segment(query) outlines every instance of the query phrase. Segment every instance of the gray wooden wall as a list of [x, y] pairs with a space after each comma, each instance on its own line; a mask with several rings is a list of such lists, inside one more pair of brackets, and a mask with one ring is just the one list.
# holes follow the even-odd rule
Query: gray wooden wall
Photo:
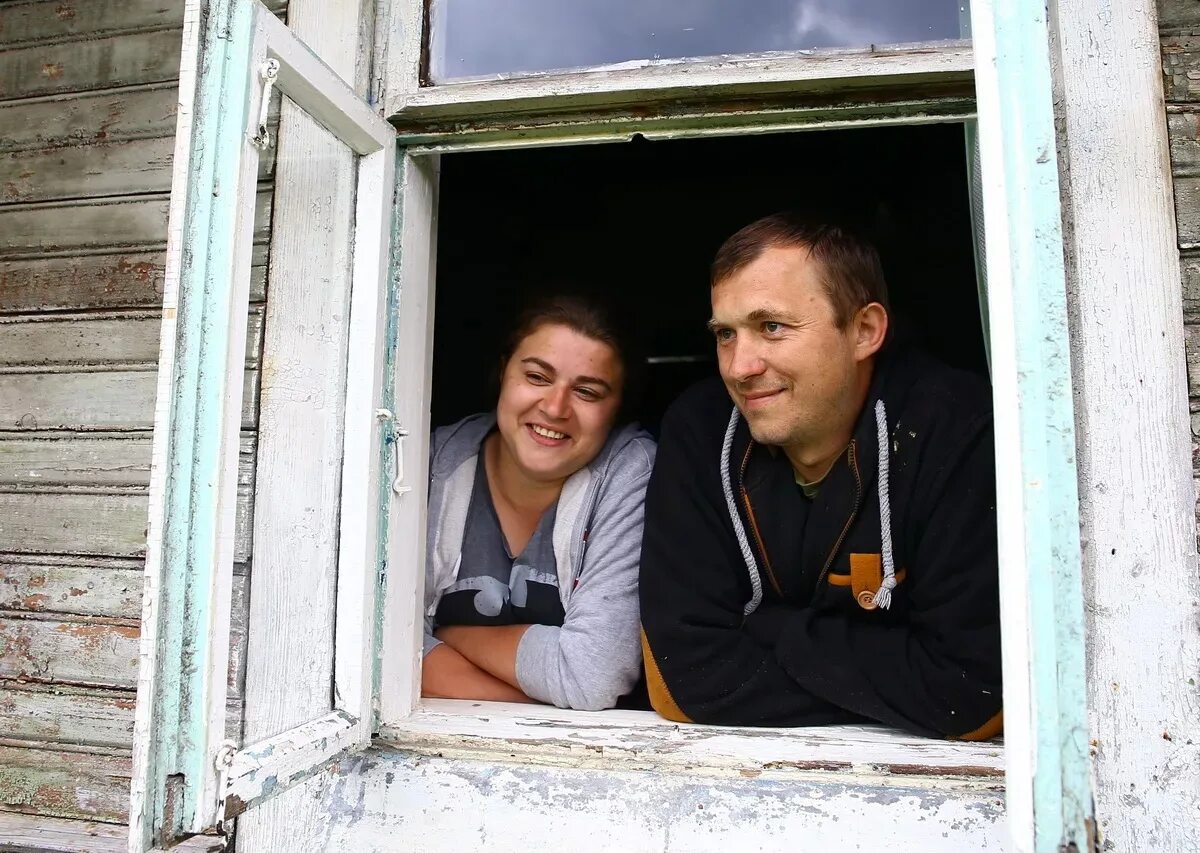
[[1189, 393], [1193, 440], [1193, 470], [1200, 481], [1200, 3], [1195, 0], [1159, 0], [1159, 17], [1167, 117], [1174, 184], [1177, 225], [1182, 274], [1184, 321]]
[[[158, 332], [183, 0], [0, 0], [0, 810], [123, 822], [126, 815]], [[1194, 431], [1200, 436], [1200, 1], [1159, 0], [1164, 76], [1176, 194]], [[271, 191], [269, 162], [262, 177], [247, 367], [235, 632], [244, 635], [256, 413]], [[242, 655], [239, 640], [230, 670], [234, 721], [239, 719]]]
[[[123, 822], [127, 815], [149, 472], [183, 0], [0, 0], [0, 810]], [[271, 195], [271, 163], [262, 172], [244, 405], [233, 663], [230, 672], [233, 726], [239, 725], [258, 382]]]

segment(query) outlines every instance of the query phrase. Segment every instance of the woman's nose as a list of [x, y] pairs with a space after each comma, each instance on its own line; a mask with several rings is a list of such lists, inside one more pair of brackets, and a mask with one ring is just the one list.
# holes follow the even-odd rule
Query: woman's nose
[[570, 388], [551, 386], [543, 398], [542, 409], [549, 418], [556, 419], [563, 419], [569, 414], [569, 399]]

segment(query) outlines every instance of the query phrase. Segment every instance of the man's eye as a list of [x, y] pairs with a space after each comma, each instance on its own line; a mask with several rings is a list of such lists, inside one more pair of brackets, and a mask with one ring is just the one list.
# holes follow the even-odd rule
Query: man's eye
[[731, 341], [734, 337], [734, 333], [732, 329], [724, 328], [719, 328], [713, 331], [716, 339], [719, 343]]
[[767, 321], [763, 323], [763, 329], [767, 334], [772, 335], [778, 334], [783, 331], [784, 327], [782, 323], [771, 321]]

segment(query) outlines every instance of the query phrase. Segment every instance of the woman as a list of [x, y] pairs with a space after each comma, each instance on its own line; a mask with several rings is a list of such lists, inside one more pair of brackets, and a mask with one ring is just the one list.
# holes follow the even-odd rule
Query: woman
[[615, 428], [636, 367], [625, 339], [602, 307], [576, 297], [557, 297], [530, 309], [520, 318], [504, 354], [497, 408], [435, 431], [432, 444], [425, 594], [426, 634], [421, 693], [429, 697], [538, 702], [585, 710], [610, 708], [633, 687], [640, 673], [639, 620], [637, 589], [644, 495], [656, 448], [647, 434], [632, 424]]

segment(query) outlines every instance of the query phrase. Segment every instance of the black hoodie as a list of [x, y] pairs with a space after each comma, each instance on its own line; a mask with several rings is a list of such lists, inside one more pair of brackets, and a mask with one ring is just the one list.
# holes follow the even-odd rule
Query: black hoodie
[[[657, 712], [670, 719], [728, 725], [800, 726], [872, 720], [929, 736], [988, 738], [1000, 732], [1001, 680], [993, 438], [990, 391], [983, 380], [907, 350], [878, 358], [870, 389], [850, 443], [811, 501], [803, 495], [783, 452], [754, 442], [717, 379], [696, 385], [674, 403], [664, 418], [658, 456], [648, 488], [640, 580], [644, 655], [651, 698]], [[877, 604], [889, 563], [896, 579], [889, 608]], [[889, 472], [880, 495], [880, 461]], [[879, 419], [886, 421], [886, 440], [881, 448]], [[728, 459], [723, 484], [722, 449]]]

